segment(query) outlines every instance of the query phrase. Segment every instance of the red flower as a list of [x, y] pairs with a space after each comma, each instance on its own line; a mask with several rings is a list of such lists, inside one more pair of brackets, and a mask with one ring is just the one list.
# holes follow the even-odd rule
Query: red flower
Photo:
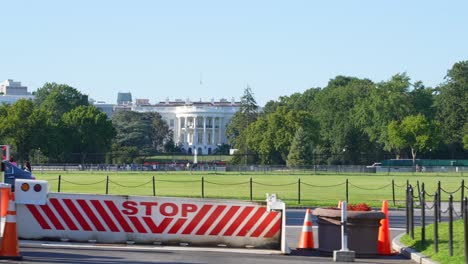
[[348, 204], [347, 209], [351, 211], [371, 211], [372, 209], [367, 204], [363, 203], [358, 203], [360, 204], [356, 204], [354, 205], [352, 204]]

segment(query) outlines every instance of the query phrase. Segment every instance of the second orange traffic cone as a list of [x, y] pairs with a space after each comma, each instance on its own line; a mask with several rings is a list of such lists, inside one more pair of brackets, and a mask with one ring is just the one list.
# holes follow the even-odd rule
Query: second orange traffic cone
[[314, 241], [312, 227], [312, 214], [310, 209], [307, 209], [306, 212], [303, 226], [299, 242], [298, 249], [313, 249], [314, 247]]
[[381, 255], [391, 255], [391, 251], [390, 236], [389, 230], [388, 209], [388, 205], [387, 200], [383, 200], [382, 208], [382, 212], [385, 214], [385, 218], [380, 221], [379, 233], [378, 238], [378, 254]]
[[3, 238], [0, 251], [0, 259], [6, 259], [21, 260], [22, 258], [19, 252], [19, 247], [17, 230], [16, 219], [16, 213], [14, 193], [11, 192], [8, 206], [8, 210], [6, 218], [6, 221], [4, 229]]

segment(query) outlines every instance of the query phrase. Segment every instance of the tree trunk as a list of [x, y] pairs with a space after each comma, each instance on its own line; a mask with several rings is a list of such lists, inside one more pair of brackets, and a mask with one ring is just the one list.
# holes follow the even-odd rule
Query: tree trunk
[[415, 163], [417, 151], [413, 148], [411, 148], [412, 157], [413, 161], [413, 166], [414, 166], [417, 164]]

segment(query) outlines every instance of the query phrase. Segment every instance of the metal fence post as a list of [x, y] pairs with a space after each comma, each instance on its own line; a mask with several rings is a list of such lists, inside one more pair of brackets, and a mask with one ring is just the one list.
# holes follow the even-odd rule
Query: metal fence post
[[[425, 236], [425, 199], [425, 195], [424, 191], [421, 191], [420, 196], [421, 202], [420, 207], [421, 205], [421, 241], [423, 245], [424, 245], [426, 241]], [[424, 190], [424, 185], [422, 185], [422, 186]]]
[[449, 234], [449, 239], [448, 243], [449, 249], [449, 256], [453, 256], [453, 196], [451, 195], [449, 195]]
[[346, 202], [349, 203], [349, 182], [347, 177], [346, 180]]
[[58, 178], [58, 191], [60, 194], [61, 188], [61, 175], [59, 175]]
[[204, 176], [202, 176], [201, 181], [201, 192], [202, 198], [206, 197], [204, 195]]
[[252, 176], [250, 176], [250, 201], [254, 200], [253, 199], [253, 183]]
[[460, 202], [461, 200], [460, 207], [462, 218], [464, 218], [464, 213], [463, 215], [464, 209], [464, 187], [465, 189], [464, 179], [462, 179], [461, 186], [461, 197]]
[[440, 222], [442, 221], [441, 212], [441, 195], [442, 197], [441, 192], [441, 183], [442, 182], [438, 181], [438, 186], [437, 190], [438, 196], [438, 201], [437, 201], [439, 209], [438, 221]]
[[392, 177], [392, 195], [394, 208], [396, 206], [395, 195], [395, 187], [394, 180]]
[[301, 181], [299, 177], [298, 179], [298, 204], [302, 203], [301, 202]]
[[434, 252], [437, 253], [438, 253], [438, 240], [439, 242], [438, 235], [438, 227], [439, 219], [438, 221], [439, 215], [439, 205], [438, 203], [439, 195], [437, 191], [434, 195]]
[[467, 208], [468, 200], [466, 197], [463, 199], [464, 209], [463, 213], [464, 229], [464, 244], [465, 260], [465, 264], [468, 264], [468, 212]]
[[405, 202], [406, 216], [405, 220], [406, 226], [406, 233], [408, 236], [409, 232], [409, 187], [407, 184], [406, 189], [406, 195], [405, 199], [406, 198]]
[[414, 207], [413, 190], [411, 186], [410, 185], [409, 196], [410, 204], [409, 202], [410, 218], [410, 234], [412, 239], [414, 240]]
[[155, 180], [155, 176], [153, 176], [152, 179], [153, 194], [153, 196], [156, 196], [156, 191]]
[[108, 193], [109, 180], [109, 176], [107, 174], [106, 179], [106, 196]]
[[419, 196], [418, 198], [419, 200], [419, 204], [421, 204], [422, 203], [421, 198], [421, 196], [419, 195], [421, 192], [419, 180], [417, 180], [417, 188], [418, 192], [417, 192]]

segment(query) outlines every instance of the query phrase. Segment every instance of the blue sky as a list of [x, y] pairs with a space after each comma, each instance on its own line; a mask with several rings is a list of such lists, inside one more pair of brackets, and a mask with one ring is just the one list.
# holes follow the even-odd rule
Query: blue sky
[[259, 104], [314, 87], [322, 87], [337, 75], [364, 77], [377, 82], [389, 79], [394, 74], [406, 71], [413, 81], [422, 80], [428, 87], [442, 83], [447, 71], [455, 62], [468, 59], [468, 1], [273, 1], [86, 1], [32, 1], [5, 1], [1, 3], [0, 36], [0, 80], [11, 79], [21, 81], [33, 91], [47, 82], [67, 83], [97, 100], [116, 102], [117, 92], [132, 92], [134, 98], [148, 98], [153, 103], [170, 98], [190, 99], [194, 101], [234, 97], [238, 100], [247, 84], [251, 87]]

